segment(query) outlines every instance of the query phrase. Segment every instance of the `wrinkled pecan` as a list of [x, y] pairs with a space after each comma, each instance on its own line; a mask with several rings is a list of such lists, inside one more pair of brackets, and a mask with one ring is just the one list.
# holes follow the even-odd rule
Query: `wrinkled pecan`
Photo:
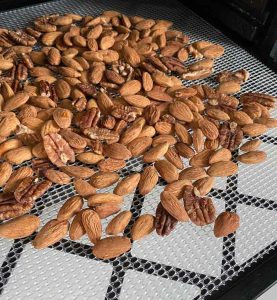
[[249, 79], [249, 73], [248, 71], [244, 69], [240, 69], [240, 70], [234, 72], [230, 71], [224, 71], [220, 72], [217, 76], [217, 81], [220, 82], [224, 82], [233, 81], [237, 82], [241, 84], [245, 82]]
[[182, 74], [187, 71], [187, 69], [184, 65], [182, 61], [177, 58], [173, 57], [168, 57], [166, 56], [161, 58], [162, 61], [170, 71], [173, 71], [179, 73], [177, 74]]
[[147, 106], [144, 111], [144, 115], [147, 123], [152, 126], [153, 125], [156, 123], [157, 123], [160, 118], [160, 110], [158, 106], [154, 104]]
[[28, 70], [26, 66], [24, 64], [20, 63], [17, 66], [16, 70], [15, 77], [17, 80], [22, 81], [26, 80], [28, 76]]
[[14, 199], [13, 203], [12, 203], [5, 205], [1, 205], [0, 203], [0, 220], [4, 220], [17, 217], [22, 215], [31, 210], [34, 204], [34, 201], [27, 202], [22, 204], [20, 203], [19, 203]]
[[162, 236], [166, 236], [170, 234], [175, 228], [178, 222], [175, 218], [170, 215], [163, 207], [161, 203], [159, 203], [156, 210], [155, 227], [157, 234]]
[[92, 150], [95, 153], [101, 155], [103, 152], [103, 146], [101, 142], [99, 141], [101, 140], [90, 140], [88, 144], [88, 145]]
[[34, 64], [32, 60], [28, 54], [24, 53], [21, 54], [22, 61], [25, 65], [28, 69], [29, 67], [29, 69], [34, 67]]
[[51, 187], [52, 183], [48, 180], [44, 180], [40, 182], [37, 182], [37, 179], [33, 177], [25, 177], [21, 182], [16, 189], [14, 193], [14, 196], [17, 202], [22, 203], [28, 203], [33, 202], [39, 198]]
[[45, 96], [51, 98], [50, 83], [48, 81], [42, 80], [40, 81], [39, 82], [39, 93], [41, 96]]
[[150, 56], [149, 58], [148, 56], [148, 62], [149, 62], [153, 65], [158, 69], [164, 72], [165, 72], [169, 69], [167, 67], [158, 57], [154, 56]]
[[21, 30], [16, 30], [18, 31], [10, 31], [8, 32], [10, 39], [14, 41], [17, 44], [25, 46], [32, 46], [36, 44], [37, 40], [32, 36]]
[[78, 98], [77, 98], [72, 101], [72, 105], [75, 107], [78, 112], [84, 111], [86, 107], [87, 103], [87, 101], [85, 97], [80, 97]]
[[121, 119], [127, 122], [133, 122], [136, 118], [138, 114], [138, 111], [136, 107], [129, 106], [125, 106], [121, 105], [123, 106], [116, 107], [112, 110], [111, 115], [118, 119]]
[[56, 133], [49, 133], [43, 137], [43, 141], [45, 152], [46, 152], [49, 159], [53, 164], [59, 167], [65, 165], [68, 161], [73, 162], [75, 161], [75, 156], [74, 152], [67, 142], [62, 138], [62, 136]]
[[22, 90], [23, 86], [21, 82], [17, 79], [15, 79], [12, 84], [12, 86], [11, 86], [14, 92], [15, 93], [16, 93], [21, 90]]
[[276, 97], [262, 93], [253, 93], [249, 92], [251, 93], [245, 93], [240, 96], [240, 102], [244, 104], [246, 104], [256, 102], [268, 108], [274, 108], [275, 106]]
[[1, 193], [0, 196], [0, 208], [1, 206], [2, 205], [6, 205], [13, 204], [17, 203], [14, 197], [14, 194], [11, 192], [4, 192], [6, 193]]
[[105, 128], [92, 127], [90, 128], [84, 129], [84, 134], [88, 136], [90, 139], [94, 140], [98, 140], [107, 141], [115, 139], [119, 139], [119, 134], [115, 132]]
[[220, 125], [219, 134], [219, 141], [220, 145], [224, 148], [226, 148], [232, 151], [238, 148], [243, 138], [243, 132], [240, 126], [238, 126], [235, 122], [227, 123], [226, 122]]
[[106, 128], [109, 129], [113, 129], [116, 123], [116, 121], [114, 117], [109, 115], [105, 115], [101, 120], [101, 126]]
[[53, 165], [50, 161], [42, 159], [34, 159], [36, 160], [32, 160], [32, 168], [37, 176], [39, 177], [43, 176], [45, 170], [49, 169], [53, 167]]
[[184, 205], [187, 212], [189, 216], [191, 221], [196, 225], [199, 226], [203, 226], [211, 223], [214, 222], [215, 218], [215, 209], [211, 198], [205, 197], [199, 197], [195, 192], [193, 187], [191, 186], [186, 186], [184, 189], [183, 195]]
[[95, 127], [97, 124], [100, 118], [100, 110], [97, 108], [93, 108], [85, 112], [80, 121], [80, 128], [83, 129], [89, 128], [91, 127]]
[[173, 116], [169, 114], [166, 114], [161, 117], [161, 121], [166, 122], [171, 124], [175, 124], [176, 122], [175, 116], [174, 118]]
[[91, 96], [95, 96], [97, 95], [97, 91], [95, 87], [91, 84], [78, 83], [76, 86], [86, 95]]
[[123, 130], [127, 127], [128, 123], [126, 121], [122, 120], [118, 120], [113, 129], [116, 133], [121, 134]]
[[25, 30], [27, 33], [37, 39], [41, 36], [42, 33], [38, 31], [37, 31], [34, 29], [30, 27], [27, 27]]

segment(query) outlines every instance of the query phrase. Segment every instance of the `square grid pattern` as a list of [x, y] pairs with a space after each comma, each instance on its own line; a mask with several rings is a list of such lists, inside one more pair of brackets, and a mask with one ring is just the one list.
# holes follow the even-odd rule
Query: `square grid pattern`
[[[213, 235], [212, 226], [197, 227], [191, 223], [179, 224], [175, 231], [168, 237], [162, 238], [154, 234], [133, 244], [130, 252], [116, 259], [103, 261], [95, 258], [92, 254], [88, 239], [84, 238], [78, 243], [66, 238], [45, 250], [39, 251], [33, 249], [30, 243], [34, 236], [13, 241], [0, 239], [0, 293], [3, 299], [59, 299], [154, 299], [203, 299], [208, 295], [258, 261], [266, 254], [276, 250], [277, 242], [276, 234], [277, 230], [276, 214], [277, 206], [276, 191], [277, 131], [274, 129], [259, 138], [263, 141], [262, 149], [268, 153], [268, 159], [264, 164], [256, 166], [240, 165], [239, 174], [219, 181], [209, 195], [213, 197], [218, 214], [224, 210], [237, 211], [241, 218], [241, 225], [237, 232], [222, 239], [216, 239]], [[268, 93], [276, 96], [277, 78], [276, 74], [181, 4], [175, 1], [162, 2], [150, 1], [117, 1], [61, 0], [6, 12], [0, 13], [0, 21], [1, 27], [15, 28], [24, 26], [34, 18], [43, 14], [72, 12], [84, 15], [98, 15], [104, 10], [117, 10], [129, 15], [137, 15], [158, 19], [168, 19], [174, 21], [174, 26], [189, 35], [192, 41], [203, 39], [218, 43], [225, 47], [225, 54], [215, 63], [215, 74], [221, 70], [235, 70], [246, 67], [251, 75], [249, 81], [243, 85], [243, 91], [256, 91]], [[43, 224], [54, 217], [64, 201], [75, 193], [71, 186], [59, 186], [55, 185], [42, 199], [37, 201], [32, 213], [40, 215]], [[154, 213], [165, 182], [161, 179], [152, 193], [144, 198], [136, 192], [126, 197], [123, 209], [131, 209], [132, 219], [124, 234], [129, 236], [131, 226], [141, 213]], [[125, 176], [135, 171], [138, 172], [146, 166], [138, 159], [131, 159], [119, 175]], [[214, 77], [200, 81], [215, 85]], [[104, 229], [109, 220], [105, 220], [103, 224]]]

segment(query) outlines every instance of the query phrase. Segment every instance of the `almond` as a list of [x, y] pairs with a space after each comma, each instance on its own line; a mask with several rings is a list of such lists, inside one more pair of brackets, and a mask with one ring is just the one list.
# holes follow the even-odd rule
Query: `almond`
[[126, 102], [131, 105], [136, 107], [143, 108], [144, 108], [151, 104], [150, 100], [146, 97], [141, 95], [129, 95], [124, 97], [123, 97]]
[[143, 72], [142, 79], [142, 85], [145, 91], [148, 92], [152, 90], [153, 86], [153, 81], [151, 75], [147, 72]]
[[172, 134], [173, 136], [174, 130], [174, 125], [170, 123], [161, 121], [158, 121], [155, 125], [155, 129], [158, 134], [163, 135], [168, 135]]
[[29, 100], [29, 95], [25, 92], [20, 92], [18, 93], [6, 101], [3, 108], [4, 111], [10, 111], [14, 110], [18, 108], [24, 104]]
[[216, 150], [215, 152], [210, 155], [209, 159], [209, 163], [212, 164], [221, 161], [227, 161], [231, 160], [232, 156], [232, 154], [229, 149], [223, 148]]
[[62, 206], [59, 211], [57, 215], [57, 219], [60, 220], [69, 220], [82, 209], [83, 203], [83, 199], [79, 196], [74, 196], [66, 200], [66, 201]]
[[211, 109], [207, 109], [207, 115], [214, 119], [222, 121], [226, 121], [230, 120], [230, 118], [228, 114], [223, 111], [219, 109], [213, 108], [209, 108]]
[[158, 181], [158, 174], [154, 166], [149, 166], [147, 167], [146, 167], [141, 175], [141, 177], [138, 186], [139, 193], [142, 195], [145, 195], [151, 192], [156, 185]]
[[231, 233], [235, 232], [238, 228], [239, 227], [240, 219], [238, 215], [236, 213], [232, 212], [229, 212], [225, 211], [227, 212], [223, 212], [216, 218], [214, 226], [214, 233], [215, 237], [223, 237], [227, 236]]
[[179, 179], [196, 180], [206, 177], [207, 175], [204, 168], [198, 167], [189, 167], [185, 169], [179, 174]]
[[115, 183], [119, 180], [119, 176], [117, 173], [113, 172], [101, 172], [101, 171], [92, 175], [90, 180], [90, 184], [94, 187], [100, 189], [110, 186]]
[[132, 141], [138, 137], [141, 132], [143, 127], [145, 124], [145, 119], [141, 118], [139, 118], [128, 128], [121, 134], [120, 144], [121, 143], [125, 145], [129, 144]]
[[121, 160], [109, 158], [107, 159], [101, 160], [97, 165], [100, 171], [105, 172], [110, 172], [117, 171], [123, 168], [126, 164], [124, 160]]
[[213, 177], [208, 177], [210, 176], [199, 179], [193, 183], [194, 187], [196, 187], [199, 192], [200, 196], [204, 196], [210, 192], [213, 187], [215, 183], [215, 178]]
[[176, 144], [177, 141], [175, 137], [171, 135], [163, 134], [161, 135], [159, 135], [153, 138], [153, 141], [152, 146], [154, 147], [159, 144], [162, 143], [166, 142], [170, 145], [172, 145]]
[[17, 165], [22, 163], [33, 158], [33, 155], [30, 147], [28, 146], [25, 146], [10, 150], [4, 154], [4, 159], [8, 161], [9, 163], [13, 164], [17, 164]]
[[241, 87], [239, 83], [235, 81], [229, 81], [225, 82], [221, 82], [218, 87], [217, 90], [218, 93], [223, 94], [232, 94], [236, 93], [240, 91]]
[[165, 181], [169, 183], [177, 180], [179, 176], [177, 169], [174, 165], [169, 162], [165, 160], [160, 160], [156, 162], [155, 162], [154, 166], [160, 175]]
[[55, 90], [57, 95], [59, 99], [64, 99], [69, 97], [71, 92], [71, 88], [69, 84], [64, 80], [60, 79], [58, 79], [55, 83]]
[[123, 84], [119, 90], [120, 95], [123, 96], [134, 95], [140, 91], [141, 89], [141, 85], [140, 81], [136, 80], [131, 80]]
[[193, 120], [193, 115], [190, 109], [184, 102], [180, 101], [175, 101], [175, 102], [170, 104], [169, 107], [169, 112], [177, 119], [181, 121], [190, 122]]
[[140, 57], [135, 49], [128, 46], [124, 46], [122, 49], [122, 54], [124, 58], [125, 61], [133, 67], [135, 67], [141, 62]]
[[137, 174], [132, 174], [126, 177], [118, 183], [114, 190], [114, 194], [122, 196], [128, 195], [129, 194], [135, 190], [140, 180], [140, 176], [141, 177], [139, 173], [135, 173]]
[[114, 45], [115, 41], [113, 37], [111, 36], [105, 36], [103, 37], [102, 37], [99, 43], [100, 49], [105, 50], [109, 49], [110, 48]]
[[8, 152], [10, 150], [18, 148], [22, 146], [22, 142], [20, 140], [16, 139], [10, 139], [6, 141], [1, 143], [0, 146], [0, 157], [2, 157], [4, 153]]
[[175, 146], [177, 151], [182, 157], [189, 158], [190, 158], [194, 156], [194, 150], [192, 148], [185, 144], [181, 142], [178, 143], [177, 142]]
[[191, 166], [198, 167], [208, 167], [209, 165], [209, 160], [210, 156], [215, 152], [212, 150], [206, 149], [208, 150], [204, 150], [198, 153], [191, 158], [189, 163]]
[[205, 119], [203, 119], [198, 122], [199, 126], [203, 133], [208, 139], [213, 140], [217, 138], [219, 134], [217, 127], [211, 122]]
[[71, 147], [78, 149], [84, 149], [87, 145], [87, 141], [83, 137], [78, 134], [74, 132], [69, 129], [64, 129], [60, 131], [61, 136], [68, 142]]
[[232, 121], [236, 122], [239, 125], [244, 126], [242, 125], [252, 124], [253, 122], [253, 121], [249, 115], [245, 112], [241, 111], [233, 111], [231, 117], [232, 115]]
[[262, 124], [255, 123], [253, 124], [248, 124], [243, 126], [242, 129], [244, 133], [245, 134], [252, 137], [264, 134], [267, 130], [267, 128], [266, 126]]
[[216, 177], [224, 177], [233, 175], [238, 172], [238, 168], [237, 164], [231, 161], [221, 161], [212, 164], [207, 171], [207, 173], [209, 176]]
[[98, 194], [92, 195], [88, 197], [88, 206], [95, 206], [108, 203], [111, 204], [121, 204], [123, 201], [123, 197], [115, 194], [109, 193], [100, 193]]
[[237, 159], [241, 162], [247, 164], [255, 164], [260, 163], [266, 160], [267, 156], [265, 152], [263, 151], [249, 151], [249, 152], [239, 155]]
[[83, 163], [88, 164], [96, 164], [105, 158], [104, 157], [103, 155], [96, 154], [92, 152], [83, 152], [85, 153], [81, 153], [76, 156], [77, 160]]
[[54, 120], [49, 120], [47, 121], [42, 125], [41, 130], [41, 135], [42, 137], [50, 133], [58, 133], [60, 130], [60, 128]]
[[169, 145], [166, 141], [165, 143], [161, 143], [147, 151], [143, 156], [143, 161], [147, 163], [154, 162], [158, 160], [164, 156], [168, 150], [169, 146]]
[[184, 168], [184, 165], [181, 158], [174, 147], [170, 147], [172, 148], [169, 148], [165, 155], [165, 158], [177, 168], [181, 170]]
[[75, 166], [63, 166], [59, 168], [61, 169], [60, 170], [65, 173], [69, 175], [70, 176], [80, 178], [87, 178], [92, 176], [95, 172], [91, 169], [87, 167]]
[[125, 145], [118, 143], [112, 143], [114, 144], [105, 145], [104, 148], [104, 155], [106, 156], [114, 159], [125, 160], [129, 159], [131, 157], [131, 153]]
[[155, 217], [149, 214], [144, 214], [146, 215], [141, 215], [135, 222], [132, 227], [131, 232], [131, 237], [133, 241], [138, 240], [143, 238], [153, 232], [155, 228], [154, 221], [155, 223]]
[[73, 182], [75, 190], [76, 190], [77, 194], [78, 194], [82, 197], [86, 198], [96, 193], [96, 189], [90, 184], [84, 180], [79, 178], [74, 178]]
[[103, 92], [99, 92], [97, 95], [97, 103], [100, 110], [103, 114], [109, 114], [111, 111], [114, 105], [112, 101], [109, 96], [105, 93]]
[[7, 137], [12, 134], [16, 130], [20, 123], [13, 113], [8, 113], [8, 115], [7, 115], [2, 118], [0, 118], [0, 135], [3, 137]]
[[60, 221], [60, 220], [53, 219], [55, 220], [51, 220], [43, 226], [36, 236], [32, 243], [35, 249], [43, 249], [48, 247], [49, 246], [54, 244], [66, 236], [68, 229], [68, 221], [64, 220]]
[[[127, 146], [133, 157], [136, 157], [141, 155], [150, 148], [150, 147], [152, 143], [152, 138], [147, 136], [142, 136], [144, 137], [139, 137], [130, 142]], [[1, 148], [1, 144], [0, 146]]]
[[56, 108], [53, 113], [53, 118], [54, 120], [60, 128], [66, 128], [70, 127], [73, 115], [71, 111], [67, 109], [61, 108]]
[[252, 140], [244, 143], [240, 148], [241, 151], [247, 152], [257, 150], [260, 145], [261, 145], [262, 141], [258, 139], [254, 139], [256, 140]]
[[1, 173], [0, 182], [0, 187], [3, 187], [9, 179], [13, 171], [11, 164], [10, 164], [7, 162], [4, 162], [0, 163], [0, 175]]
[[164, 191], [169, 192], [179, 199], [181, 199], [183, 195], [183, 191], [186, 185], [190, 186], [192, 185], [191, 181], [190, 181], [186, 179], [181, 179], [183, 180], [177, 180], [171, 183], [167, 184], [164, 190]]
[[61, 185], [65, 185], [70, 183], [71, 179], [68, 175], [62, 172], [52, 169], [48, 169], [44, 172], [44, 176], [48, 179], [54, 183], [60, 184]]
[[23, 166], [12, 173], [12, 174], [8, 180], [4, 188], [4, 192], [13, 192], [22, 180], [23, 179], [27, 177], [31, 177], [33, 175], [33, 171], [30, 167], [24, 166]]
[[175, 127], [175, 132], [178, 137], [182, 143], [184, 143], [190, 145], [192, 144], [192, 138], [190, 134], [186, 128], [182, 125], [180, 123], [176, 122]]
[[83, 211], [81, 215], [83, 225], [90, 241], [94, 244], [95, 244], [101, 239], [102, 231], [102, 227], [100, 219], [97, 213], [94, 211], [90, 209], [87, 209]]
[[131, 242], [129, 238], [125, 237], [118, 236], [116, 237], [107, 237], [97, 242], [92, 251], [93, 255], [101, 259], [111, 259], [117, 257], [130, 250], [131, 246]]
[[271, 118], [266, 118], [262, 117], [257, 119], [256, 118], [255, 122], [261, 124], [265, 125], [268, 128], [276, 128], [277, 126], [277, 119]]
[[117, 235], [123, 232], [130, 221], [132, 216], [132, 213], [129, 211], [122, 211], [110, 221], [106, 228], [106, 233], [110, 235]]
[[188, 215], [184, 207], [178, 199], [173, 193], [167, 191], [163, 191], [160, 196], [161, 202], [162, 205], [167, 212], [177, 220], [181, 222], [185, 222], [189, 220], [189, 219]]
[[204, 49], [201, 49], [201, 53], [207, 58], [213, 59], [218, 58], [224, 54], [224, 47], [221, 46], [216, 44], [214, 44], [204, 47]]
[[0, 225], [0, 238], [17, 239], [24, 238], [31, 235], [31, 234], [37, 230], [40, 224], [40, 218], [34, 215], [25, 215], [13, 219], [1, 224]]
[[97, 213], [99, 215], [100, 219], [104, 219], [120, 211], [121, 209], [119, 205], [117, 204], [110, 203], [106, 203], [104, 204], [98, 205], [93, 208]]
[[48, 159], [48, 157], [44, 147], [44, 144], [43, 143], [39, 143], [34, 146], [33, 145], [32, 152], [33, 156], [37, 158], [44, 159]]

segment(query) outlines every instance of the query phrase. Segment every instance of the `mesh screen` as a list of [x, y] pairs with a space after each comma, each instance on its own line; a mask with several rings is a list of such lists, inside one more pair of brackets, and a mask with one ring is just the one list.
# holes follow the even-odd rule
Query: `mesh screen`
[[[276, 217], [277, 203], [276, 199], [277, 157], [277, 130], [272, 128], [266, 135], [260, 137], [263, 142], [261, 149], [266, 151], [268, 155], [267, 161], [261, 165], [255, 166], [240, 165], [239, 174], [225, 179], [217, 180], [217, 184], [210, 194], [214, 199], [218, 214], [226, 209], [237, 211], [241, 218], [241, 225], [236, 233], [222, 239], [214, 238], [211, 225], [201, 228], [189, 223], [180, 225], [169, 237], [161, 238], [153, 234], [141, 241], [134, 243], [130, 252], [116, 259], [104, 261], [98, 260], [92, 255], [90, 243], [86, 237], [76, 243], [66, 238], [53, 246], [42, 251], [34, 250], [29, 243], [33, 237], [12, 241], [0, 239], [0, 289], [3, 299], [64, 299], [185, 299], [204, 298], [251, 266], [265, 255], [276, 249], [276, 238], [277, 226]], [[160, 3], [139, 1], [89, 1], [67, 0], [48, 3], [6, 12], [0, 14], [0, 25], [12, 28], [23, 27], [36, 17], [45, 14], [57, 12], [61, 13], [72, 12], [87, 15], [96, 15], [107, 9], [119, 10], [126, 14], [155, 18], [172, 20], [177, 28], [189, 35], [192, 41], [203, 39], [218, 43], [225, 47], [225, 55], [216, 61], [215, 74], [220, 70], [235, 70], [246, 67], [251, 75], [249, 81], [243, 85], [242, 91], [259, 91], [276, 95], [277, 76], [261, 63], [181, 4], [173, 1]], [[55, 217], [58, 210], [66, 199], [74, 194], [73, 186], [59, 186], [55, 185], [42, 199], [38, 200], [32, 212], [41, 216], [42, 224]], [[124, 234], [129, 235], [130, 228], [140, 213], [153, 213], [159, 200], [159, 194], [166, 183], [161, 180], [150, 195], [143, 197], [136, 193], [125, 198], [123, 209], [131, 209], [133, 217]], [[144, 167], [139, 159], [131, 159], [120, 173], [125, 176], [134, 171], [140, 171]], [[211, 78], [203, 81], [213, 85], [215, 81]], [[103, 221], [104, 228], [110, 219]], [[107, 191], [114, 189], [110, 187]]]

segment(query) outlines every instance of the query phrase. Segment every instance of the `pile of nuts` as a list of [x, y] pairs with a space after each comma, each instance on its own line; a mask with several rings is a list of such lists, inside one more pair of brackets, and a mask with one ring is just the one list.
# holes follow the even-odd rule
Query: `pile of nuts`
[[[136, 16], [129, 17], [116, 11], [106, 11], [96, 17], [72, 14], [43, 16], [36, 19], [32, 26], [14, 31], [0, 27], [0, 158], [0, 186], [4, 189], [0, 196], [0, 220], [8, 220], [0, 225], [0, 237], [13, 239], [27, 237], [37, 230], [40, 225], [39, 217], [28, 214], [37, 200], [53, 185], [74, 185], [76, 195], [67, 200], [60, 209], [56, 218], [44, 225], [33, 240], [33, 246], [39, 250], [57, 242], [68, 234], [72, 240], [78, 240], [86, 233], [93, 245], [93, 254], [99, 258], [106, 259], [119, 256], [131, 248], [131, 240], [136, 241], [155, 231], [162, 236], [170, 234], [179, 222], [191, 221], [197, 226], [204, 226], [214, 222], [214, 235], [221, 238], [233, 232], [239, 227], [239, 216], [234, 212], [225, 211], [217, 216], [212, 199], [206, 196], [214, 186], [216, 178], [234, 175], [239, 171], [236, 161], [248, 164], [262, 163], [266, 158], [266, 153], [257, 149], [261, 143], [257, 136], [264, 134], [268, 128], [276, 127], [277, 121], [270, 117], [270, 110], [274, 107], [276, 98], [267, 94], [252, 92], [242, 94], [239, 98], [234, 96], [249, 77], [247, 70], [221, 71], [216, 78], [218, 84], [216, 88], [202, 84], [191, 85], [191, 81], [206, 78], [212, 74], [215, 61], [224, 54], [224, 47], [204, 40], [191, 43], [186, 35], [180, 31], [171, 29], [173, 23], [165, 20], [146, 19]], [[132, 218], [131, 211], [120, 211], [125, 196], [137, 190], [142, 196], [152, 192], [160, 176], [168, 183], [160, 196], [155, 216], [147, 213], [138, 217], [131, 229], [131, 239], [122, 234]], [[117, 171], [125, 167], [127, 160], [139, 156], [143, 162], [149, 164], [141, 173], [133, 173], [120, 180]], [[115, 214], [106, 228], [107, 237], [103, 238], [101, 220]], [[101, 189], [116, 184], [113, 193], [101, 193]], [[252, 138], [241, 146], [244, 136]], [[31, 164], [15, 168], [31, 159]], [[76, 160], [85, 165], [81, 166], [72, 165]], [[236, 156], [238, 148], [245, 153]], [[94, 171], [90, 166], [97, 166], [98, 172]]]

